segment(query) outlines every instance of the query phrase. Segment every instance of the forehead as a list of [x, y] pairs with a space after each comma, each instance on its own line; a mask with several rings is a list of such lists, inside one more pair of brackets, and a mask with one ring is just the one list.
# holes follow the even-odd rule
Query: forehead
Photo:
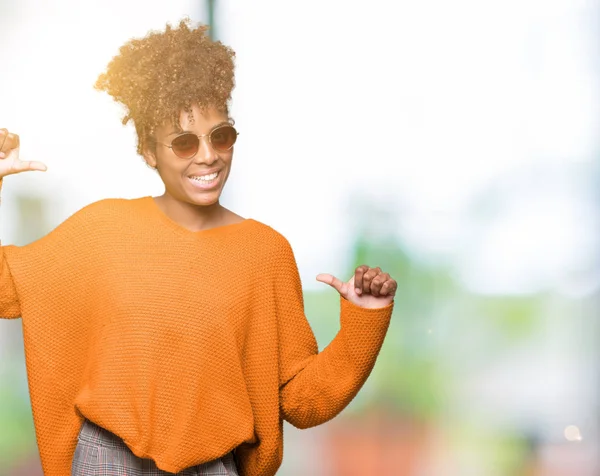
[[179, 124], [172, 124], [170, 120], [165, 121], [159, 129], [167, 134], [179, 130], [194, 130], [209, 129], [218, 124], [228, 121], [229, 117], [227, 113], [214, 107], [201, 108], [196, 105], [193, 105], [190, 112], [181, 111], [179, 117]]
[[228, 116], [226, 112], [220, 111], [213, 106], [201, 109], [197, 105], [193, 105], [191, 109], [191, 113], [181, 111], [179, 118], [181, 125], [187, 125], [212, 124], [221, 122], [228, 119]]

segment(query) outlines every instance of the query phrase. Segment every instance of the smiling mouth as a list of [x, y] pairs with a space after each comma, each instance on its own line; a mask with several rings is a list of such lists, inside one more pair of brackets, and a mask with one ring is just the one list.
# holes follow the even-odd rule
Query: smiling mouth
[[192, 186], [197, 190], [210, 190], [215, 189], [219, 186], [221, 174], [221, 170], [210, 174], [199, 176], [189, 176], [187, 177]]
[[189, 176], [190, 179], [201, 183], [209, 183], [213, 181], [219, 176], [220, 172], [221, 171], [217, 171], [217, 172], [211, 174], [200, 176]]

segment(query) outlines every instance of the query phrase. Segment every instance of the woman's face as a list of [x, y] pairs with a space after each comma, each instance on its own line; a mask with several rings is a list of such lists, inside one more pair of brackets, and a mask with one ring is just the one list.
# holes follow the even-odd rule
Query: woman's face
[[[217, 204], [230, 172], [233, 153], [233, 148], [225, 152], [216, 151], [211, 145], [207, 136], [200, 138], [200, 143], [198, 151], [192, 159], [183, 159], [174, 154], [172, 149], [164, 145], [171, 145], [171, 141], [183, 131], [201, 135], [209, 134], [216, 126], [228, 122], [228, 115], [213, 108], [202, 110], [195, 104], [192, 108], [192, 118], [185, 112], [180, 113], [180, 125], [182, 130], [176, 130], [170, 123], [166, 123], [156, 129], [155, 135], [156, 141], [156, 154], [148, 150], [144, 155], [146, 162], [157, 170], [165, 185], [165, 194], [176, 200], [202, 206], [208, 206]], [[209, 175], [217, 173], [217, 177], [213, 179]]]

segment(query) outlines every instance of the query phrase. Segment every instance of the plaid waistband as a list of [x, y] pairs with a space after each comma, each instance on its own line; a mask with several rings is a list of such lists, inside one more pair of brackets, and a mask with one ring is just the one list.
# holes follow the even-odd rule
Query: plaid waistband
[[[129, 455], [130, 457], [137, 458], [131, 451], [120, 437], [88, 420], [84, 419], [78, 438], [89, 444], [97, 446], [120, 449], [119, 453], [123, 455]], [[205, 463], [194, 468], [200, 470], [200, 474], [205, 474], [218, 475], [224, 474], [238, 476], [235, 453], [232, 451], [216, 460]], [[219, 459], [224, 464], [215, 466], [216, 463]], [[203, 470], [212, 470], [209, 472], [203, 472]], [[221, 473], [224, 469], [227, 473]]]
[[118, 448], [128, 450], [130, 450], [121, 438], [109, 431], [97, 425], [88, 419], [85, 418], [79, 433], [79, 439], [84, 441], [102, 446], [113, 448]]

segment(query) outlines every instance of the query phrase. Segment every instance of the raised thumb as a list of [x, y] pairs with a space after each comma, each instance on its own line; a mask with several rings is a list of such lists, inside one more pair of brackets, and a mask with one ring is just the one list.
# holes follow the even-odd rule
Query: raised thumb
[[331, 274], [322, 273], [317, 275], [316, 280], [328, 284], [333, 287], [339, 292], [341, 293], [342, 291], [343, 282]]
[[21, 161], [16, 167], [18, 171], [45, 171], [47, 170], [47, 166], [41, 162], [35, 161]]

